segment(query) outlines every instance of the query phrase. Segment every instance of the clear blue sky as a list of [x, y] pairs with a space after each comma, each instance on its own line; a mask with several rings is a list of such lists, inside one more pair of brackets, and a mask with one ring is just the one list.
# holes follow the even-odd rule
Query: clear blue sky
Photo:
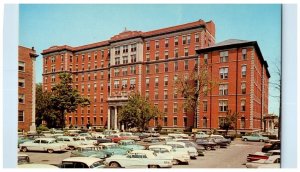
[[[281, 5], [206, 5], [202, 4], [180, 5], [82, 5], [28, 5], [20, 5], [19, 22], [19, 44], [28, 47], [34, 46], [38, 54], [53, 45], [64, 45], [77, 46], [100, 41], [108, 39], [114, 35], [124, 30], [125, 27], [130, 30], [134, 30], [147, 31], [194, 21], [201, 19], [206, 21], [213, 20], [216, 26], [216, 42], [220, 42], [227, 39], [237, 39], [257, 41], [261, 49], [263, 56], [268, 63], [271, 76], [270, 82], [275, 82], [280, 79], [276, 74], [276, 69], [275, 65], [280, 66], [281, 52]], [[269, 112], [278, 114], [279, 110], [279, 99], [269, 96]], [[42, 82], [42, 54], [37, 59], [36, 78], [37, 82]], [[279, 92], [270, 87], [269, 93], [274, 96], [279, 95]]]

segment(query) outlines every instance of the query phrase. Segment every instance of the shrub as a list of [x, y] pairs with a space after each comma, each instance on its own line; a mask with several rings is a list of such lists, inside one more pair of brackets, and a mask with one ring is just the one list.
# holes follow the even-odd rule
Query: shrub
[[35, 129], [38, 131], [38, 130], [41, 131], [50, 131], [48, 130], [50, 129], [45, 126], [41, 125]]

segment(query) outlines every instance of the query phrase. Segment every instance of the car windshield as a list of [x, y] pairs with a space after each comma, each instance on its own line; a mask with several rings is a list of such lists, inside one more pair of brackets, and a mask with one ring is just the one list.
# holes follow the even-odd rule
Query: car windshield
[[89, 167], [92, 168], [96, 168], [105, 164], [104, 163], [103, 161], [98, 161], [94, 163]]

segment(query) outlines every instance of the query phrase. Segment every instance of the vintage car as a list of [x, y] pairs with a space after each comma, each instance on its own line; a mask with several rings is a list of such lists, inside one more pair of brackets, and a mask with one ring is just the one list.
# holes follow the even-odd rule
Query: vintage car
[[189, 139], [189, 136], [187, 134], [179, 133], [171, 133], [167, 135], [173, 139]]
[[89, 133], [80, 133], [79, 132], [78, 137], [91, 137], [93, 136]]
[[204, 138], [206, 138], [210, 136], [203, 132], [197, 132], [195, 135], [195, 139]]
[[175, 141], [177, 141], [185, 143], [186, 146], [189, 147], [193, 147], [197, 150], [198, 154], [198, 156], [204, 156], [205, 147], [201, 145], [199, 145], [195, 142], [191, 140], [179, 139], [177, 140]]
[[262, 152], [267, 152], [271, 150], [279, 150], [281, 146], [280, 140], [274, 140], [276, 141], [272, 141], [270, 142], [265, 144], [262, 149]]
[[160, 157], [157, 156], [153, 151], [147, 150], [136, 150], [131, 152], [126, 155], [114, 155], [110, 157], [105, 160], [107, 164], [111, 167], [118, 168], [118, 167], [129, 168], [168, 168], [172, 167], [172, 159], [167, 159]]
[[252, 134], [248, 136], [242, 136], [242, 140], [245, 141], [255, 141], [264, 142], [269, 140], [269, 138], [267, 137], [265, 137], [259, 134], [253, 133], [255, 134]]
[[89, 157], [72, 157], [63, 160], [60, 166], [62, 168], [105, 168], [106, 164], [105, 166], [104, 161], [97, 158]]
[[226, 139], [224, 136], [220, 135], [211, 135], [208, 137], [215, 139], [215, 141], [220, 142], [228, 144], [227, 145], [231, 143], [231, 139]]
[[97, 139], [98, 138], [105, 138], [105, 135], [101, 133], [94, 132], [92, 133], [91, 134], [92, 137]]
[[189, 155], [191, 159], [196, 159], [198, 155], [198, 154], [197, 150], [193, 147], [187, 147], [185, 143], [181, 142], [166, 142], [166, 145], [172, 146], [172, 148], [173, 148], [177, 151], [187, 152]]
[[131, 150], [120, 147], [117, 143], [100, 143], [99, 146], [100, 146], [104, 149], [102, 150], [108, 153], [108, 154], [119, 155], [124, 155], [126, 154]]
[[83, 136], [77, 136], [75, 139], [81, 143], [81, 144], [86, 145], [97, 145], [98, 144], [96, 139], [91, 138], [93, 137]]
[[119, 130], [105, 130], [104, 132], [103, 130], [103, 135], [108, 136], [110, 136], [112, 134], [118, 134], [119, 132]]
[[280, 168], [280, 155], [272, 155], [274, 156], [269, 156], [268, 159], [262, 159], [250, 162], [247, 162], [246, 165], [247, 168]]
[[145, 138], [149, 137], [149, 135], [142, 133], [133, 133], [133, 135], [137, 136], [142, 140]]
[[54, 165], [46, 164], [37, 164], [31, 163], [33, 164], [21, 164], [16, 167], [19, 168], [38, 168], [42, 169], [47, 168], [60, 168]]
[[185, 153], [181, 151], [177, 151], [170, 146], [166, 145], [151, 145], [150, 147], [149, 145], [149, 150], [153, 151], [158, 155], [156, 156], [162, 157], [166, 157], [170, 156], [173, 160], [173, 164], [184, 164], [188, 165], [190, 160], [190, 158], [189, 154]]
[[200, 139], [196, 139], [195, 143], [196, 142], [199, 146], [200, 145], [204, 146], [206, 150], [215, 150], [216, 145], [217, 145], [212, 139], [206, 138], [202, 138]]
[[121, 140], [123, 140], [127, 139], [127, 137], [121, 136], [120, 135], [120, 134], [112, 134], [108, 136], [106, 136], [107, 139], [111, 139], [113, 141], [111, 142], [117, 143]]
[[77, 147], [76, 150], [72, 151], [70, 157], [92, 157], [102, 159], [106, 158], [112, 155], [113, 154], [106, 151], [103, 151], [102, 147], [90, 145], [81, 145]]
[[30, 163], [30, 159], [28, 155], [27, 154], [23, 154], [19, 153], [18, 156], [18, 165], [22, 164], [26, 164]]
[[120, 147], [125, 149], [132, 150], [144, 150], [145, 148], [146, 147], [141, 145], [135, 144], [137, 143], [133, 140], [123, 140], [119, 141], [119, 143]]
[[21, 144], [25, 142], [35, 140], [31, 137], [27, 137], [21, 136], [23, 137], [18, 137], [18, 149], [20, 145]]
[[66, 145], [61, 143], [60, 142], [59, 144], [55, 138], [38, 138], [33, 141], [23, 142], [25, 143], [20, 144], [20, 150], [24, 152], [29, 151], [47, 151], [48, 153], [52, 153], [56, 151], [66, 151]]
[[248, 154], [247, 158], [247, 162], [250, 162], [262, 159], [268, 159], [270, 155], [271, 156], [276, 155], [280, 155], [280, 150], [272, 150], [270, 151], [266, 152], [268, 153], [262, 152], [257, 152], [252, 154]]
[[73, 150], [80, 145], [82, 145], [82, 142], [73, 137], [69, 136], [59, 136], [55, 139], [60, 143], [64, 143], [67, 144], [68, 148], [68, 149]]
[[128, 139], [136, 141], [140, 141], [141, 139], [140, 140], [139, 136], [136, 136], [129, 132], [121, 132], [119, 135], [122, 137], [126, 137], [126, 139]]
[[81, 130], [69, 130], [66, 132], [68, 136], [75, 136], [75, 137], [79, 135], [80, 131]]

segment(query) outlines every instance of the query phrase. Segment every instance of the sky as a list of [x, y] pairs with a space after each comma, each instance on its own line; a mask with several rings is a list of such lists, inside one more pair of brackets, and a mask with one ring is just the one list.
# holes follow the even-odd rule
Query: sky
[[[212, 20], [215, 24], [216, 28], [216, 43], [229, 39], [236, 39], [257, 41], [265, 60], [268, 62], [270, 75], [270, 83], [279, 82], [279, 77], [277, 73], [277, 65], [280, 69], [281, 59], [281, 5], [277, 4], [241, 5], [227, 5], [192, 4], [186, 5], [174, 4], [157, 5], [153, 4], [149, 5], [144, 4], [140, 5], [128, 4], [124, 5], [105, 5], [101, 4], [93, 5], [87, 5], [79, 4], [75, 5], [67, 4], [63, 5], [47, 4], [23, 4], [19, 6], [19, 44], [26, 47], [34, 47], [39, 55], [36, 64], [36, 82], [42, 82], [42, 55], [40, 54], [43, 50], [55, 45], [63, 45], [78, 46], [105, 40], [123, 31], [125, 27], [130, 30], [148, 31], [195, 21], [201, 19], [208, 21]], [[269, 113], [279, 114], [279, 99], [277, 96], [281, 93], [270, 85], [269, 94]]]

